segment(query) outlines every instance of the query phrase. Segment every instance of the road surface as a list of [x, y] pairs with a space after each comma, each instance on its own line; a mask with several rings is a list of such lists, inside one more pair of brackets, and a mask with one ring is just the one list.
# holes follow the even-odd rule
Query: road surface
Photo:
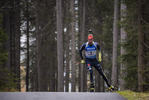
[[96, 92], [92, 93], [88, 92], [0, 92], [0, 100], [128, 100], [124, 98], [116, 93], [112, 93], [106, 92], [108, 93], [102, 92], [104, 93], [100, 92]]

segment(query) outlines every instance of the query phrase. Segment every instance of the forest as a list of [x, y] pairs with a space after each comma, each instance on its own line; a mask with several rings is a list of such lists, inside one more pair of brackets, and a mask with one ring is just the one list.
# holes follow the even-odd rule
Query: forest
[[[31, 91], [31, 92], [38, 91], [63, 92], [88, 92], [90, 81], [88, 72], [85, 64], [80, 63], [81, 59], [79, 52], [80, 47], [87, 42], [87, 37], [91, 30], [95, 41], [99, 43], [101, 50], [102, 60], [100, 64], [104, 73], [112, 85], [121, 91], [125, 90], [129, 90], [137, 92], [145, 92], [149, 91], [149, 19], [149, 0], [0, 0], [0, 92], [7, 91], [22, 91], [26, 92]], [[100, 74], [93, 68], [93, 75], [95, 86], [95, 92], [107, 92], [108, 88]]]

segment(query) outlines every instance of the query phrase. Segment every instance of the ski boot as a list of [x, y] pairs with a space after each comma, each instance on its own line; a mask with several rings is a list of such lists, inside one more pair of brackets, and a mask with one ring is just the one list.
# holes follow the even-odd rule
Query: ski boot
[[94, 85], [92, 84], [90, 84], [90, 92], [94, 92], [95, 88], [94, 90]]

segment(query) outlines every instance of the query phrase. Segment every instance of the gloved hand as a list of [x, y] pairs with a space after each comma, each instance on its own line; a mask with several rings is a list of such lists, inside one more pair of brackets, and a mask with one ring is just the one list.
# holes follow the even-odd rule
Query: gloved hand
[[81, 60], [81, 63], [84, 64], [86, 62], [83, 60]]
[[101, 56], [101, 52], [99, 52], [99, 56], [98, 61], [101, 62], [102, 61]]

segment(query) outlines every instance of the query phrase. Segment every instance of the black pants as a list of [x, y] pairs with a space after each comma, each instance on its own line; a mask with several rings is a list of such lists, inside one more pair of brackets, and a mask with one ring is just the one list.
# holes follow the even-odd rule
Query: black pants
[[99, 63], [96, 58], [94, 59], [87, 59], [85, 60], [87, 68], [90, 73], [90, 80], [93, 85], [93, 72], [92, 67], [94, 67], [100, 74], [103, 78], [109, 88], [111, 86], [108, 81], [106, 77], [103, 73], [102, 69]]

